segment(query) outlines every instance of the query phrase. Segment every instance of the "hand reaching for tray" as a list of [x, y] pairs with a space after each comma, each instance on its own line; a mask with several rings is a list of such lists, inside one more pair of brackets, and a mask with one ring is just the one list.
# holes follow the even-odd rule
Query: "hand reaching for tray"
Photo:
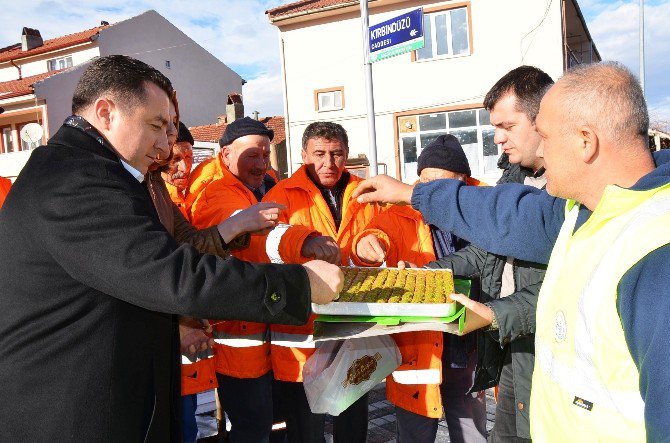
[[370, 234], [362, 238], [361, 238], [356, 246], [356, 254], [361, 261], [367, 264], [380, 264], [385, 261], [387, 252], [387, 245], [383, 242], [374, 234]]
[[341, 251], [334, 239], [328, 236], [314, 236], [312, 237], [308, 237], [303, 243], [301, 251], [301, 255], [306, 258], [312, 258], [316, 260], [322, 260], [332, 264], [341, 264]]
[[463, 334], [488, 326], [492, 323], [494, 314], [491, 308], [486, 305], [473, 300], [462, 294], [452, 294], [451, 299], [463, 305], [466, 309], [466, 320], [464, 325]]

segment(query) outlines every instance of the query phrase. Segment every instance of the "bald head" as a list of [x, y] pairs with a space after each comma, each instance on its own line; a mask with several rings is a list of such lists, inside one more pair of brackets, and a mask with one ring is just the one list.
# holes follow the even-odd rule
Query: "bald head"
[[642, 91], [635, 77], [624, 67], [615, 63], [603, 63], [583, 66], [568, 72], [549, 91], [542, 100], [536, 123], [537, 132], [542, 139], [537, 154], [544, 159], [547, 190], [552, 195], [577, 200], [593, 211], [607, 186], [612, 185], [629, 188], [654, 168], [654, 163], [647, 146], [648, 115]]
[[581, 65], [568, 71], [556, 84], [556, 89], [559, 89], [567, 119], [568, 129], [572, 129], [587, 125], [595, 129], [604, 141], [623, 146], [630, 146], [632, 141], [643, 141], [646, 147], [649, 122], [648, 113], [643, 93], [637, 78], [622, 64], [615, 62], [604, 62], [596, 64]]

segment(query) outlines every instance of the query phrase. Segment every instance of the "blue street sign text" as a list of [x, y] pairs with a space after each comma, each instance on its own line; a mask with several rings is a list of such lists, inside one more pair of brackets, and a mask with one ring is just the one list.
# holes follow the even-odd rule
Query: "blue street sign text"
[[420, 8], [370, 27], [369, 29], [370, 35], [370, 53], [384, 49], [388, 49], [394, 46], [423, 37], [422, 9]]

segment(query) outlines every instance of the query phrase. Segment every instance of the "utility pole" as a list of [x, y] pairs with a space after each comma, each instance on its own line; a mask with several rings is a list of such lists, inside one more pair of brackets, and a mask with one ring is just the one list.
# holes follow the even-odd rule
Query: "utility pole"
[[639, 3], [639, 52], [640, 74], [640, 81], [643, 94], [645, 93], [645, 66], [644, 43], [644, 0], [640, 0]]
[[366, 95], [369, 148], [370, 177], [378, 175], [377, 153], [376, 140], [376, 129], [374, 105], [373, 80], [372, 77], [372, 64], [370, 60], [369, 49], [370, 34], [369, 27], [368, 0], [360, 0], [361, 21], [362, 23], [364, 64]]

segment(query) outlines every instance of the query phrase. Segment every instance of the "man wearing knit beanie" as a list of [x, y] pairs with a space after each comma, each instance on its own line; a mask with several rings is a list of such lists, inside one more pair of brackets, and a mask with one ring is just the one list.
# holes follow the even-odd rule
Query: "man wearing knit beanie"
[[[201, 218], [211, 218], [216, 215], [208, 210], [209, 205], [203, 195], [206, 188], [211, 184], [221, 179], [225, 172], [231, 172], [254, 193], [259, 201], [274, 183], [273, 179], [260, 170], [262, 162], [269, 166], [270, 144], [275, 133], [260, 121], [247, 117], [236, 120], [226, 125], [225, 130], [219, 141], [220, 153], [214, 157], [199, 164], [192, 172], [188, 192], [194, 201], [191, 207], [191, 216]], [[250, 161], [252, 155], [258, 160], [257, 165]], [[253, 151], [246, 151], [249, 147]]]
[[423, 182], [438, 178], [457, 178], [463, 180], [471, 175], [469, 163], [464, 151], [456, 137], [450, 134], [439, 136], [437, 139], [424, 148], [419, 156], [417, 166], [417, 172]]
[[[424, 443], [435, 442], [439, 419], [444, 414], [452, 441], [482, 442], [486, 440], [486, 409], [484, 393], [465, 395], [471, 386], [476, 359], [474, 335], [460, 337], [436, 331], [422, 331], [392, 335], [402, 354], [402, 364], [387, 380], [387, 398], [396, 406], [397, 440]], [[387, 266], [394, 267], [401, 261], [411, 262], [415, 266], [423, 266], [430, 261], [447, 256], [466, 246], [467, 242], [424, 222], [420, 213], [409, 206], [393, 206], [387, 211], [375, 217], [367, 227], [353, 239], [352, 248], [356, 253], [355, 264], [365, 266], [380, 266], [384, 261]], [[470, 177], [471, 170], [466, 156], [458, 140], [452, 135], [442, 135], [423, 149], [418, 157], [417, 172], [422, 183], [440, 179], [459, 179], [471, 185], [479, 185], [478, 181]]]

